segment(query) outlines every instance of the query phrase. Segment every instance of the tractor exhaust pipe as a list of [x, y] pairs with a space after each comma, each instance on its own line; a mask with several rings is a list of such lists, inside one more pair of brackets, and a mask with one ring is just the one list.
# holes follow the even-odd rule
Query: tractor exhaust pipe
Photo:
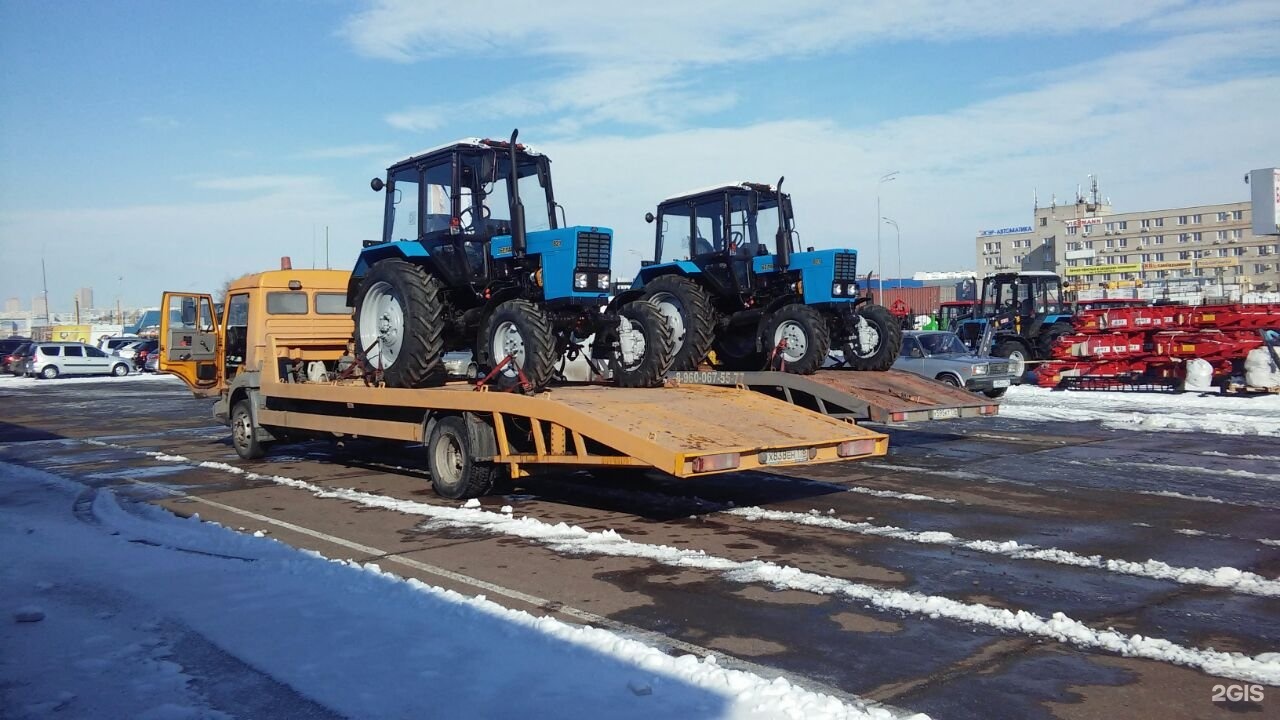
[[519, 182], [517, 144], [518, 128], [511, 133], [509, 144], [511, 171], [508, 179], [509, 189], [511, 220], [512, 254], [516, 258], [523, 258], [526, 253], [527, 245], [524, 206], [519, 196], [518, 183]]
[[779, 225], [776, 237], [776, 249], [775, 266], [778, 271], [785, 271], [789, 266], [791, 250], [790, 243], [790, 234], [787, 228], [786, 207], [782, 187], [785, 176], [781, 176], [777, 183], [776, 189], [778, 204], [778, 219]]

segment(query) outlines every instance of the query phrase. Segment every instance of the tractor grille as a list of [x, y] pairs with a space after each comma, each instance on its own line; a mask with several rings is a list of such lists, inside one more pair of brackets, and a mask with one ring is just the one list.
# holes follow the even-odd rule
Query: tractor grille
[[834, 280], [840, 282], [855, 282], [857, 279], [857, 273], [856, 254], [849, 252], [835, 254], [834, 263]]
[[606, 272], [610, 271], [611, 235], [607, 233], [582, 231], [577, 234], [576, 268], [580, 270], [596, 270]]
[[1005, 374], [1009, 372], [1009, 363], [1005, 362], [991, 362], [989, 365], [989, 374]]

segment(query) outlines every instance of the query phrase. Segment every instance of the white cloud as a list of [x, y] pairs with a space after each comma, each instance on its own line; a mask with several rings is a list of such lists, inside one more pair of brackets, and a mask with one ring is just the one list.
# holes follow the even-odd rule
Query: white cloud
[[396, 154], [394, 146], [387, 144], [354, 144], [311, 149], [300, 153], [296, 156], [303, 159], [348, 159], [383, 158]]

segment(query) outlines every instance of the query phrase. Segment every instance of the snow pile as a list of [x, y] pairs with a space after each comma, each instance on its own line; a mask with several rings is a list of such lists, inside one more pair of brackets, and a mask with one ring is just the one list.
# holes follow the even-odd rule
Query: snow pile
[[765, 520], [798, 524], [924, 544], [934, 544], [1020, 559], [1037, 560], [1072, 566], [1100, 569], [1115, 573], [1225, 589], [1245, 594], [1269, 597], [1280, 597], [1280, 582], [1249, 572], [1230, 567], [1220, 567], [1212, 570], [1179, 567], [1151, 559], [1141, 562], [1104, 558], [1099, 555], [1086, 556], [1056, 548], [1045, 548], [1015, 541], [967, 540], [944, 531], [912, 531], [892, 526], [876, 526], [866, 522], [852, 522], [822, 514], [816, 510], [805, 513], [768, 510], [756, 507], [729, 510], [725, 512], [752, 521]]
[[0, 391], [15, 389], [54, 388], [70, 385], [75, 385], [97, 383], [119, 383], [148, 382], [179, 387], [185, 387], [180, 379], [174, 375], [155, 373], [133, 373], [119, 377], [108, 375], [76, 377], [61, 377], [51, 380], [39, 378], [20, 377], [4, 374], [0, 376]]
[[1200, 391], [1205, 392], [1212, 391], [1213, 368], [1211, 364], [1201, 358], [1193, 358], [1185, 363], [1185, 377], [1183, 389], [1187, 391]]
[[[47, 473], [0, 463], [0, 541], [9, 560], [0, 570], [0, 583], [15, 611], [44, 613], [42, 621], [0, 624], [0, 643], [7, 649], [0, 675], [14, 717], [226, 718], [220, 707], [240, 717], [270, 717], [275, 706], [355, 717], [415, 717], [424, 714], [464, 717], [528, 716], [744, 718], [894, 718], [889, 710], [869, 705], [854, 706], [787, 682], [721, 667], [715, 657], [673, 656], [606, 630], [562, 623], [385, 573], [376, 566], [334, 562], [271, 540], [240, 534], [194, 519], [184, 521], [148, 504], [121, 506], [111, 491], [94, 492], [93, 523], [80, 522], [71, 509], [86, 488]], [[494, 515], [477, 509], [444, 508], [455, 512]], [[247, 687], [265, 688], [267, 699]]]
[[1021, 420], [1063, 422], [1099, 422], [1105, 427], [1115, 429], [1199, 432], [1232, 435], [1254, 435], [1280, 437], [1280, 396], [1246, 398], [1227, 396], [1206, 396], [1191, 394], [1130, 393], [1089, 391], [1056, 391], [1034, 386], [1022, 385], [1010, 388], [1001, 403], [1000, 416]]
[[555, 551], [570, 554], [594, 554], [646, 559], [673, 567], [701, 569], [719, 573], [733, 582], [764, 583], [779, 589], [799, 590], [824, 595], [839, 595], [884, 610], [952, 620], [1108, 652], [1199, 668], [1210, 675], [1275, 685], [1280, 684], [1280, 657], [1251, 657], [1240, 653], [1185, 647], [1164, 639], [1124, 634], [1113, 629], [1098, 630], [1058, 612], [1047, 618], [1022, 610], [1016, 611], [901, 590], [884, 589], [761, 560], [739, 561], [707, 554], [703, 551], [642, 543], [624, 538], [612, 530], [592, 531], [563, 523], [548, 524], [527, 516], [518, 518], [485, 510], [438, 506], [343, 488], [330, 489], [287, 477], [258, 475], [223, 463], [203, 462], [199, 466], [226, 470], [256, 480], [267, 480], [313, 493], [316, 497], [342, 499], [363, 505], [431, 518], [426, 526], [480, 530], [535, 541]]

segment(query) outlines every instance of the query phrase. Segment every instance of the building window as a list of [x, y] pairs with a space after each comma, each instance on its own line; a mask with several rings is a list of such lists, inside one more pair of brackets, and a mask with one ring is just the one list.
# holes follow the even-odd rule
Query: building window
[[1115, 229], [1115, 222], [1108, 222], [1104, 224], [1104, 228], [1107, 233], [1112, 233]]
[[1066, 228], [1066, 233], [1069, 235], [1077, 235], [1077, 227], [1071, 226]]
[[1039, 219], [1039, 226], [1042, 227], [1046, 227], [1047, 225], [1047, 217], [1042, 217], [1040, 218]]
[[1233, 274], [1238, 275], [1242, 275], [1244, 268], [1238, 265], [1233, 268]]
[[1184, 269], [1179, 271], [1179, 277], [1188, 277], [1192, 275], [1192, 271], [1188, 269]]
[[1127, 228], [1127, 221], [1119, 221], [1118, 224], [1118, 228], [1121, 230], [1126, 230]]
[[1140, 222], [1140, 227], [1143, 229], [1149, 228], [1151, 224], [1151, 219], [1142, 219]]
[[1231, 248], [1233, 256], [1239, 257], [1245, 255], [1246, 248], [1242, 247]]
[[1112, 239], [1106, 239], [1105, 244], [1106, 248], [1113, 248], [1115, 244], [1114, 240]]
[[1122, 238], [1118, 240], [1118, 246], [1122, 248], [1128, 247], [1127, 246], [1127, 238]]
[[1239, 221], [1243, 219], [1243, 210], [1236, 210], [1232, 212], [1232, 216], [1233, 220]]
[[1150, 262], [1151, 260], [1151, 254], [1147, 253], [1145, 253], [1141, 255], [1141, 261], [1144, 262]]
[[1217, 231], [1217, 238], [1219, 241], [1226, 240], [1228, 236], [1228, 232], [1225, 230]]
[[1160, 261], [1164, 261], [1165, 257], [1165, 253], [1156, 253], [1155, 256], [1155, 261], [1159, 262]]
[[1228, 248], [1219, 248], [1217, 251], [1217, 257], [1227, 257], [1228, 253]]
[[1164, 235], [1158, 235], [1154, 237], [1153, 243], [1159, 245], [1164, 244]]
[[1192, 259], [1192, 253], [1189, 251], [1182, 251], [1178, 253], [1179, 260], [1185, 260]]
[[1242, 238], [1242, 229], [1235, 229], [1231, 231], [1231, 238], [1238, 240]]
[[1257, 247], [1258, 256], [1268, 256], [1271, 252], [1270, 247], [1263, 245]]
[[1169, 276], [1169, 272], [1167, 271], [1158, 271], [1157, 276], [1161, 279], [1167, 278]]
[[1192, 216], [1192, 223], [1196, 224], [1200, 224], [1202, 221], [1202, 215], [1196, 214]]
[[1186, 233], [1180, 233], [1178, 237], [1178, 243], [1184, 243], [1188, 242], [1190, 238], [1190, 234]]
[[1268, 264], [1254, 264], [1254, 273], [1259, 274], [1265, 273], [1269, 271], [1271, 266]]
[[1188, 220], [1188, 216], [1178, 216], [1177, 221], [1177, 225], [1181, 226], [1187, 224]]
[[1195, 242], [1202, 242], [1202, 232], [1196, 232], [1192, 234], [1192, 240]]
[[1219, 212], [1215, 215], [1218, 222], [1226, 222], [1230, 215], [1226, 212]]
[[1154, 219], [1153, 223], [1155, 227], [1164, 227], [1164, 217], [1159, 217]]

